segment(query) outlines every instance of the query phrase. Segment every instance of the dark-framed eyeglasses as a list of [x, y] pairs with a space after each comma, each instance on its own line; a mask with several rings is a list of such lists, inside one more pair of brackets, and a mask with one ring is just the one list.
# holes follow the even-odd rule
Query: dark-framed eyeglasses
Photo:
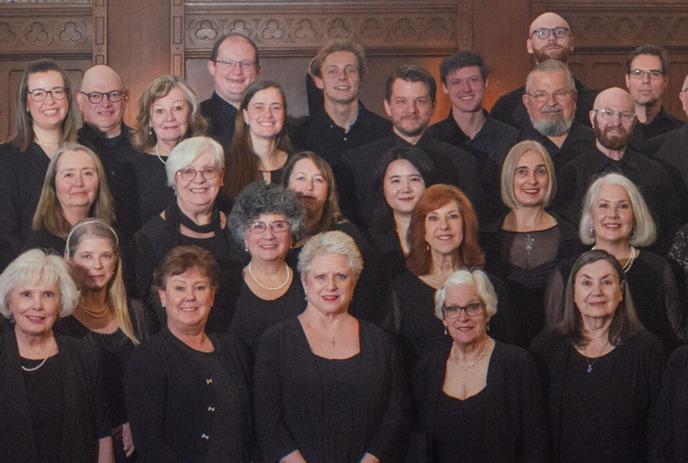
[[198, 174], [200, 174], [203, 180], [208, 181], [216, 180], [219, 176], [221, 168], [217, 166], [208, 166], [200, 169], [196, 169], [189, 167], [178, 170], [176, 174], [185, 182], [190, 182], [196, 179]]
[[443, 306], [443, 312], [446, 318], [450, 319], [454, 319], [460, 316], [461, 311], [465, 312], [468, 317], [474, 317], [480, 315], [483, 311], [485, 307], [483, 303], [478, 302], [474, 302], [465, 306], [454, 305], [448, 306]]
[[247, 229], [251, 231], [253, 234], [262, 235], [267, 230], [268, 226], [272, 232], [276, 234], [282, 234], [288, 232], [290, 229], [290, 225], [288, 221], [284, 220], [280, 220], [268, 223], [261, 221], [256, 221], [248, 225]]
[[550, 96], [558, 103], [569, 100], [575, 91], [571, 90], [560, 90], [556, 92], [551, 93], [544, 91], [539, 91], [532, 93], [528, 93], [528, 96], [534, 99], [539, 103], [543, 103], [549, 100]]
[[608, 122], [615, 120], [617, 116], [625, 123], [629, 123], [633, 121], [636, 117], [635, 112], [631, 111], [616, 111], [609, 108], [599, 108], [593, 110], [601, 119]]
[[534, 34], [538, 38], [544, 40], [549, 38], [553, 34], [555, 38], [561, 39], [570, 36], [570, 30], [565, 27], [556, 27], [554, 28], [541, 28], [535, 29], [531, 34], [531, 38]]
[[630, 78], [638, 80], [643, 80], [647, 74], [651, 80], [658, 80], [664, 78], [665, 74], [662, 70], [656, 69], [647, 70], [637, 69], [638, 68], [630, 70], [629, 74]]
[[127, 91], [121, 90], [113, 90], [109, 92], [88, 92], [78, 91], [78, 93], [86, 96], [88, 100], [91, 104], [97, 104], [101, 102], [105, 96], [109, 101], [113, 103], [121, 101], [123, 97], [125, 97]]
[[257, 64], [256, 62], [247, 60], [236, 61], [227, 59], [217, 59], [213, 62], [220, 65], [228, 70], [232, 71], [238, 66], [242, 72], [246, 71], [250, 69]]
[[31, 91], [27, 91], [27, 93], [33, 101], [40, 102], [45, 100], [48, 94], [55, 100], [62, 100], [66, 98], [67, 92], [65, 87], [55, 87], [49, 90], [40, 88], [35, 89]]

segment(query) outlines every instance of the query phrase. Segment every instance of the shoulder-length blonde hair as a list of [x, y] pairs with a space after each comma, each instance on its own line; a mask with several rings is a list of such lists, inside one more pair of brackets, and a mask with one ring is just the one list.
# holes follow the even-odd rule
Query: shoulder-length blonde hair
[[31, 74], [53, 71], [58, 72], [61, 76], [64, 83], [65, 92], [65, 96], [68, 106], [68, 110], [64, 119], [61, 124], [62, 136], [61, 143], [75, 141], [77, 133], [77, 118], [72, 99], [72, 94], [71, 85], [68, 77], [64, 70], [54, 61], [49, 59], [39, 59], [29, 63], [23, 72], [19, 85], [15, 105], [15, 135], [10, 143], [22, 151], [26, 150], [35, 137], [32, 118], [28, 108], [28, 79]]
[[82, 241], [86, 238], [101, 238], [110, 242], [116, 255], [116, 269], [114, 275], [107, 284], [107, 293], [106, 298], [107, 306], [123, 333], [135, 344], [139, 344], [139, 340], [135, 335], [129, 312], [128, 303], [122, 275], [122, 262], [118, 236], [113, 228], [107, 223], [99, 219], [90, 218], [82, 221], [74, 225], [67, 237], [65, 251], [65, 256], [69, 263], [73, 265], [73, 260]]
[[478, 240], [478, 220], [474, 208], [464, 193], [455, 186], [443, 184], [436, 184], [428, 188], [421, 197], [413, 210], [409, 226], [407, 238], [410, 250], [406, 260], [407, 268], [417, 276], [429, 274], [432, 268], [432, 255], [425, 239], [425, 220], [428, 214], [452, 202], [456, 202], [463, 219], [463, 239], [456, 251], [455, 250], [458, 265], [472, 270], [482, 268], [485, 262], [485, 257]]
[[518, 209], [520, 205], [514, 194], [514, 177], [518, 163], [523, 155], [530, 151], [538, 153], [542, 158], [548, 177], [548, 185], [543, 200], [543, 207], [549, 206], [556, 191], [556, 177], [554, 165], [549, 154], [542, 144], [533, 140], [525, 140], [518, 143], [511, 148], [504, 161], [502, 166], [500, 180], [500, 186], [502, 202], [511, 210]]
[[150, 82], [139, 100], [139, 105], [135, 128], [131, 136], [131, 143], [137, 151], [145, 152], [157, 144], [157, 137], [150, 124], [151, 116], [151, 107], [154, 102], [168, 95], [173, 88], [179, 88], [182, 92], [191, 109], [189, 117], [189, 125], [186, 137], [205, 135], [209, 126], [206, 120], [201, 114], [198, 98], [183, 78], [175, 75], [163, 75]]
[[95, 200], [89, 212], [89, 216], [101, 219], [109, 224], [114, 223], [115, 217], [112, 197], [104, 169], [97, 155], [87, 147], [76, 143], [65, 143], [54, 155], [50, 163], [44, 179], [41, 194], [32, 222], [32, 230], [45, 230], [54, 235], [64, 238], [68, 235], [71, 226], [64, 216], [62, 208], [58, 200], [55, 185], [58, 164], [61, 157], [68, 151], [82, 151], [88, 154], [94, 163], [99, 181], [98, 190]]

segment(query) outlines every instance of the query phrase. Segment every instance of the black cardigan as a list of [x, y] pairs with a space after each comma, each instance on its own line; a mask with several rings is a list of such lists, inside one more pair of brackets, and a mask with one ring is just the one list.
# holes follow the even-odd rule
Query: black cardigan
[[[272, 327], [261, 337], [256, 360], [254, 388], [256, 424], [263, 462], [275, 462], [298, 448], [309, 461], [324, 461], [317, 456], [321, 450], [319, 437], [322, 429], [322, 393], [318, 385], [319, 371], [316, 357], [311, 350], [298, 318], [292, 318]], [[369, 393], [359, 401], [351, 412], [360, 426], [358, 436], [352, 436], [354, 446], [360, 447], [360, 456], [367, 452], [377, 457], [383, 462], [397, 462], [407, 434], [407, 401], [406, 380], [399, 361], [396, 347], [391, 338], [375, 325], [359, 320], [360, 351], [366, 376], [360, 379], [366, 382]], [[312, 379], [307, 388], [302, 387], [306, 379]]]
[[[126, 379], [126, 400], [127, 412], [137, 452], [137, 462], [184, 462], [193, 463], [203, 461], [208, 451], [211, 435], [215, 397], [214, 385], [210, 376], [186, 349], [184, 345], [165, 328], [136, 349], [128, 363]], [[240, 436], [226, 436], [222, 438], [240, 439], [243, 446], [245, 458], [241, 461], [249, 462], [252, 449], [252, 425], [249, 386], [249, 374], [244, 350], [238, 341], [229, 335], [209, 335], [213, 345], [229, 375], [235, 381], [241, 396], [241, 409], [236, 411], [244, 419]]]
[[[548, 461], [548, 442], [545, 403], [534, 362], [528, 353], [520, 348], [506, 344], [496, 342], [489, 364], [486, 387], [480, 394], [487, 394], [486, 403], [490, 405], [484, 412], [484, 420], [493, 431], [488, 435], [484, 436], [486, 461], [493, 463], [511, 463], [522, 462], [535, 463]], [[433, 443], [427, 432], [433, 427], [438, 399], [442, 392], [450, 349], [446, 348], [428, 354], [418, 364], [413, 374], [414, 396], [418, 414], [416, 424], [420, 426], [421, 437], [420, 442], [425, 442], [425, 455], [416, 453], [415, 462], [432, 461]], [[457, 461], [470, 456], [456, 455]]]
[[[102, 390], [102, 370], [101, 359], [96, 349], [84, 341], [62, 336], [55, 334], [55, 340], [58, 346], [62, 373], [61, 379], [64, 390], [64, 415], [61, 454], [61, 461], [65, 463], [93, 463], [98, 458], [98, 439], [110, 436], [110, 430], [106, 404]], [[38, 456], [34, 441], [41, 436], [34, 436], [31, 413], [21, 368], [17, 343], [14, 331], [10, 325], [4, 331], [0, 354], [0, 437], [0, 462], [38, 462]]]

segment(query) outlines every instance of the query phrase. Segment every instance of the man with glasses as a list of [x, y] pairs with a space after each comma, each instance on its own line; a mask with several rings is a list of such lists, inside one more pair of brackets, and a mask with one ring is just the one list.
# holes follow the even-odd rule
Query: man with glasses
[[[545, 12], [539, 16], [531, 23], [526, 44], [526, 48], [537, 64], [549, 59], [560, 61], [566, 63], [568, 59], [568, 55], [574, 51], [574, 39], [568, 22], [558, 14], [551, 12]], [[491, 113], [493, 118], [507, 123], [520, 129], [528, 127], [530, 122], [522, 103], [522, 98], [525, 92], [525, 87], [521, 87], [500, 97], [493, 107]], [[578, 123], [589, 126], [588, 112], [592, 108], [592, 104], [597, 92], [586, 88], [580, 81], [574, 80], [578, 101], [575, 119]]]
[[84, 123], [77, 133], [79, 143], [89, 146], [99, 157], [106, 172], [108, 182], [115, 201], [115, 210], [120, 238], [125, 241], [131, 237], [140, 226], [137, 213], [132, 213], [132, 205], [137, 204], [135, 172], [125, 159], [132, 150], [128, 137], [130, 130], [123, 121], [128, 99], [128, 94], [120, 76], [115, 70], [105, 65], [94, 65], [85, 72], [78, 91], [75, 96], [77, 105], [83, 116]]
[[313, 151], [334, 166], [343, 152], [385, 137], [392, 127], [389, 121], [367, 109], [358, 98], [360, 86], [367, 69], [365, 52], [362, 46], [349, 40], [339, 39], [327, 43], [310, 62], [308, 71], [317, 87], [323, 92], [323, 104], [316, 112], [295, 122], [289, 133], [291, 140], [298, 149]]
[[527, 78], [526, 91], [522, 98], [523, 105], [526, 109], [529, 120], [528, 126], [523, 129], [519, 137], [520, 140], [533, 140], [540, 143], [546, 148], [552, 159], [557, 173], [559, 169], [592, 146], [594, 138], [593, 131], [574, 120], [576, 109], [577, 93], [574, 80], [566, 64], [557, 60], [550, 59], [537, 64], [529, 74]]
[[201, 113], [209, 121], [209, 135], [225, 147], [230, 146], [234, 131], [236, 113], [246, 88], [256, 80], [260, 71], [259, 56], [257, 46], [249, 37], [237, 32], [231, 32], [221, 36], [215, 41], [210, 58], [207, 63], [208, 72], [213, 78], [214, 91], [211, 97], [201, 103]]
[[610, 88], [600, 92], [589, 115], [595, 134], [595, 141], [588, 151], [581, 154], [563, 168], [559, 176], [559, 182], [556, 200], [556, 209], [573, 223], [578, 223], [580, 217], [582, 200], [590, 184], [598, 177], [610, 172], [614, 172], [624, 175], [637, 185], [643, 195], [657, 226], [658, 236], [654, 249], [660, 253], [665, 253], [675, 232], [683, 222], [680, 206], [685, 196], [684, 191], [677, 191], [668, 173], [661, 164], [649, 158], [632, 148], [629, 144], [636, 121], [635, 104], [633, 97], [622, 88]]
[[665, 49], [654, 45], [644, 45], [635, 49], [627, 58], [625, 79], [627, 87], [635, 102], [635, 111], [637, 120], [631, 144], [637, 149], [642, 149], [645, 142], [658, 135], [680, 127], [683, 123], [669, 114], [667, 110], [662, 106], [662, 99], [669, 83], [669, 62], [668, 55]]

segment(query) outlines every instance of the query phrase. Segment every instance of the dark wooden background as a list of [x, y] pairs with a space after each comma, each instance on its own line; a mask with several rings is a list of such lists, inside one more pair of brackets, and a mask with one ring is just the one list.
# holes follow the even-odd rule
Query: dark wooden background
[[[120, 72], [131, 95], [126, 121], [133, 122], [138, 98], [147, 82], [162, 73], [184, 74], [203, 100], [211, 91], [211, 81], [206, 71], [206, 61], [215, 38], [224, 31], [239, 30], [253, 37], [261, 51], [262, 77], [281, 81], [287, 90], [291, 115], [300, 115], [306, 112], [305, 89], [305, 68], [310, 57], [329, 38], [350, 37], [362, 43], [368, 51], [370, 72], [361, 91], [365, 105], [381, 113], [384, 82], [388, 74], [401, 63], [423, 64], [436, 75], [442, 57], [458, 49], [472, 49], [483, 54], [492, 70], [486, 101], [488, 108], [501, 93], [522, 85], [531, 63], [524, 44], [530, 19], [546, 10], [556, 11], [571, 22], [576, 41], [576, 53], [570, 61], [577, 76], [589, 86], [600, 89], [615, 85], [624, 86], [623, 65], [627, 53], [640, 43], [655, 43], [669, 49], [672, 62], [671, 83], [665, 103], [676, 116], [683, 116], [676, 94], [688, 69], [688, 2], [682, 0], [368, 0], [364, 1], [330, 0], [220, 1], [216, 0], [0, 0], [0, 142], [10, 135], [16, 88], [26, 62], [41, 57], [53, 57], [66, 68], [76, 87], [84, 70], [93, 63], [106, 63]], [[446, 116], [449, 103], [441, 93], [435, 119]]]

